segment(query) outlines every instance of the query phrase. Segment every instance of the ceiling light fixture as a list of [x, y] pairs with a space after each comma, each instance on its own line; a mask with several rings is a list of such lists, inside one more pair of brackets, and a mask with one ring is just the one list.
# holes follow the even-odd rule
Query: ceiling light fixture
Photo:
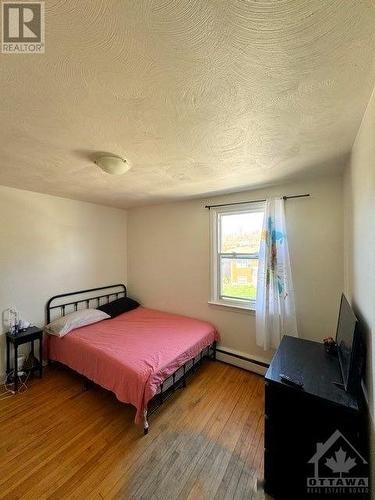
[[99, 157], [95, 160], [95, 164], [101, 168], [105, 172], [112, 175], [121, 175], [128, 171], [131, 168], [128, 161], [124, 159], [117, 156], [111, 155], [104, 155]]

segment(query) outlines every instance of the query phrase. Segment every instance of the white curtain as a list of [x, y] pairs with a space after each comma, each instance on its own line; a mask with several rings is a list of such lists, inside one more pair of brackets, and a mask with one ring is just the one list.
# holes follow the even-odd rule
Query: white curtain
[[259, 262], [257, 282], [256, 317], [256, 343], [267, 351], [270, 347], [277, 348], [283, 335], [298, 336], [295, 311], [294, 295], [285, 222], [284, 199], [267, 199], [265, 206], [265, 213], [259, 255]]

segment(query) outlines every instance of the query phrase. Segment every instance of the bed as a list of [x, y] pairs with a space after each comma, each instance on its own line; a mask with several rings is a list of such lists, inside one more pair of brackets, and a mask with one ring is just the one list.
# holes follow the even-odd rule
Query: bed
[[[143, 422], [144, 433], [147, 434], [149, 427], [148, 417], [163, 403], [165, 399], [179, 387], [185, 387], [188, 375], [206, 358], [216, 359], [216, 343], [219, 338], [217, 331], [210, 323], [187, 317], [146, 308], [140, 307], [113, 318], [73, 330], [62, 338], [48, 336], [48, 360], [60, 362], [97, 384], [113, 392], [120, 401], [132, 405], [136, 408], [135, 423]], [[91, 308], [127, 295], [126, 286], [122, 284], [58, 295], [51, 298], [47, 304], [47, 322], [81, 308]]]

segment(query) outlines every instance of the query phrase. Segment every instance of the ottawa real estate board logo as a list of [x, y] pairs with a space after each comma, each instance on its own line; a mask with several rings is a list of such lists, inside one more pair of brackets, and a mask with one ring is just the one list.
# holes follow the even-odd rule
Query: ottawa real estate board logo
[[1, 50], [3, 54], [40, 54], [45, 52], [45, 17], [44, 2], [14, 2], [2, 1], [2, 19]]
[[336, 495], [345, 494], [355, 498], [356, 495], [362, 495], [368, 492], [368, 464], [366, 460], [340, 431], [336, 430], [325, 443], [318, 443], [316, 452], [311, 458], [308, 463], [313, 467], [314, 472], [312, 476], [307, 478], [307, 492], [311, 494], [327, 494], [336, 498]]

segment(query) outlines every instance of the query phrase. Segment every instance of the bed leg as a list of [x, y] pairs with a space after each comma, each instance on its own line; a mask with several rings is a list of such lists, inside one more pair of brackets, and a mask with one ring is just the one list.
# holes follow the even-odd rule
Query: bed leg
[[147, 418], [147, 410], [144, 410], [144, 421], [143, 419], [144, 427], [144, 435], [147, 435], [149, 430], [149, 426]]
[[212, 359], [215, 360], [216, 360], [216, 351], [217, 343], [215, 340], [213, 343], [213, 350]]

